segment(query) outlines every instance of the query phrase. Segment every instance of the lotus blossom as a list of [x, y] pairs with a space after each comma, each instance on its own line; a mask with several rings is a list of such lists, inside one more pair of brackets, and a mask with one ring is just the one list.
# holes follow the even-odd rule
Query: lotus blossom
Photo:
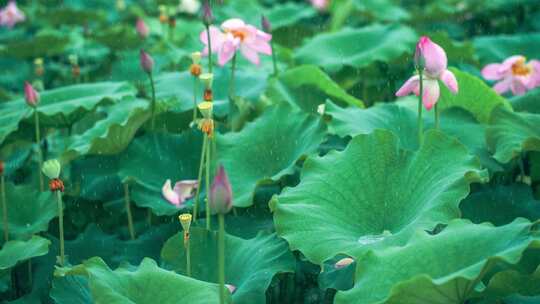
[[39, 94], [33, 87], [29, 82], [25, 82], [24, 87], [25, 99], [27, 104], [32, 107], [36, 107], [38, 104], [40, 100], [40, 98]]
[[143, 70], [147, 73], [151, 73], [153, 69], [154, 65], [154, 61], [153, 59], [148, 53], [141, 49], [140, 52], [140, 65]]
[[489, 64], [483, 68], [481, 72], [483, 77], [487, 80], [499, 81], [493, 87], [498, 94], [502, 94], [510, 90], [515, 95], [523, 95], [526, 91], [534, 88], [540, 86], [540, 61], [536, 60], [532, 60], [527, 63], [525, 57], [520, 55], [516, 55], [508, 58], [501, 63], [495, 63]]
[[147, 38], [150, 32], [148, 27], [147, 25], [142, 18], [138, 18], [136, 24], [136, 30], [139, 36], [143, 39]]
[[12, 28], [18, 23], [23, 22], [26, 18], [24, 13], [17, 8], [16, 1], [11, 0], [6, 7], [0, 10], [0, 26], [7, 26], [8, 28]]
[[[423, 98], [422, 102], [427, 111], [431, 110], [438, 100], [440, 95], [440, 89], [438, 80], [441, 80], [448, 88], [454, 94], [458, 92], [458, 84], [454, 74], [447, 69], [447, 57], [445, 51], [437, 44], [432, 41], [426, 35], [420, 38], [417, 47], [418, 61], [422, 61], [423, 75]], [[408, 79], [402, 87], [396, 92], [396, 96], [405, 96], [411, 93], [419, 96], [420, 86], [419, 75], [415, 75]]]
[[209, 196], [210, 209], [213, 214], [225, 214], [229, 212], [233, 207], [232, 202], [232, 197], [233, 197], [231, 184], [230, 184], [228, 176], [223, 166], [220, 166], [212, 184], [210, 189]]
[[[239, 49], [244, 57], [254, 64], [259, 65], [260, 63], [259, 53], [267, 55], [272, 55], [272, 49], [270, 43], [272, 35], [257, 29], [255, 26], [247, 24], [242, 20], [234, 18], [226, 21], [220, 26], [223, 32], [218, 28], [214, 26], [209, 27], [212, 51], [218, 54], [218, 63], [222, 66], [232, 59]], [[208, 43], [207, 34], [204, 30], [200, 35], [200, 40], [205, 46], [202, 52], [204, 56], [208, 56]]]
[[198, 182], [195, 180], [186, 180], [180, 181], [175, 184], [174, 188], [171, 187], [171, 180], [167, 179], [165, 183], [162, 188], [162, 194], [167, 201], [174, 205], [178, 208], [182, 208], [185, 201], [186, 201], [194, 196], [194, 190], [196, 190], [198, 186]]
[[328, 7], [330, 3], [330, 0], [310, 0], [312, 6], [321, 11], [326, 10]]

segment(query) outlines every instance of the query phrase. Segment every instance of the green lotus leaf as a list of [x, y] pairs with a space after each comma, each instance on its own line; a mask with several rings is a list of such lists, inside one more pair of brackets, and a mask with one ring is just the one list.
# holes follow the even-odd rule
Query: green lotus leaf
[[136, 138], [120, 156], [119, 173], [121, 180], [131, 178], [135, 182], [130, 186], [133, 201], [140, 207], [151, 208], [156, 215], [171, 215], [177, 213], [178, 209], [163, 198], [161, 189], [166, 180], [170, 178], [173, 183], [182, 180], [196, 180], [198, 176], [199, 163], [202, 146], [202, 135], [200, 131], [191, 129], [179, 135], [156, 133], [149, 133], [144, 136]]
[[[377, 24], [355, 29], [349, 28], [340, 29], [340, 31], [331, 33], [324, 33], [316, 36], [301, 47], [296, 50], [295, 58], [301, 63], [318, 65], [327, 70], [335, 72], [346, 66], [351, 66], [357, 68], [364, 68], [377, 61], [388, 62], [398, 58], [404, 54], [411, 54], [414, 50], [414, 46], [417, 39], [417, 35], [412, 28], [401, 25], [381, 25]], [[355, 41], [360, 41], [363, 43], [351, 43]]]
[[441, 83], [441, 96], [439, 102], [440, 108], [443, 109], [451, 107], [459, 107], [471, 112], [480, 123], [488, 123], [495, 108], [501, 105], [511, 110], [511, 104], [504, 98], [499, 95], [491, 88], [480, 79], [467, 73], [451, 68], [451, 71], [455, 74], [459, 87], [459, 91], [456, 95], [452, 93]]
[[116, 154], [124, 150], [129, 144], [138, 129], [150, 118], [149, 103], [147, 100], [126, 98], [113, 105], [105, 107], [102, 111], [107, 115], [104, 119], [97, 121], [91, 128], [80, 135], [76, 135], [72, 137], [68, 149], [63, 153], [62, 157], [65, 161], [74, 159], [82, 155], [107, 155]]
[[[417, 111], [412, 109], [407, 103], [402, 102], [392, 103], [381, 103], [367, 109], [342, 108], [327, 101], [325, 113], [333, 118], [328, 124], [329, 132], [343, 137], [370, 133], [377, 129], [383, 129], [390, 130], [399, 137], [401, 146], [410, 150], [418, 149], [417, 116]], [[501, 171], [502, 167], [492, 158], [486, 145], [484, 136], [485, 132], [485, 127], [477, 122], [471, 114], [461, 108], [450, 108], [440, 112], [440, 125], [441, 131], [448, 135], [455, 137], [480, 159], [482, 165], [494, 171]], [[434, 129], [434, 117], [433, 112], [424, 112], [424, 130]]]
[[520, 217], [526, 218], [532, 221], [540, 219], [540, 202], [534, 199], [530, 186], [523, 184], [514, 184], [512, 185], [498, 185], [484, 188], [468, 196], [460, 205], [464, 217], [471, 220], [475, 223], [490, 222], [497, 226], [506, 224], [512, 222], [515, 218]]
[[44, 238], [37, 236], [32, 236], [30, 239], [25, 241], [15, 240], [4, 243], [0, 251], [0, 273], [14, 266], [18, 263], [29, 259], [47, 254], [49, 249], [50, 241]]
[[[28, 238], [34, 234], [47, 230], [49, 222], [56, 217], [58, 212], [53, 195], [49, 191], [40, 193], [35, 185], [22, 185], [16, 186], [11, 183], [6, 183], [6, 200], [9, 228], [9, 233], [12, 238], [23, 239]], [[3, 225], [0, 229], [3, 233]], [[0, 209], [0, 214], [4, 214]]]
[[[276, 273], [293, 272], [295, 267], [295, 262], [292, 254], [288, 249], [287, 243], [273, 234], [260, 234], [251, 240], [245, 240], [226, 234], [225, 239], [225, 268], [226, 283], [234, 285], [237, 289], [232, 296], [233, 302], [238, 304], [259, 303], [264, 303], [266, 299], [265, 292]], [[217, 233], [200, 228], [193, 228], [190, 232], [190, 241], [192, 276], [197, 279], [210, 282], [217, 282], [218, 277], [217, 252]], [[162, 260], [172, 269], [186, 276], [185, 252], [183, 241], [183, 233], [179, 233], [168, 240], [162, 250]]]
[[388, 0], [353, 0], [353, 3], [356, 9], [360, 11], [369, 15], [373, 15], [378, 20], [394, 22], [400, 20], [405, 20], [410, 18], [409, 13], [398, 5], [394, 3], [396, 1]]
[[50, 57], [62, 54], [69, 45], [70, 41], [70, 37], [58, 31], [50, 29], [46, 29], [38, 32], [36, 35], [32, 35], [31, 39], [16, 39], [9, 43], [3, 48], [0, 49], [0, 54], [3, 56], [12, 57], [22, 59], [31, 59], [39, 57]]
[[292, 172], [292, 168], [298, 160], [315, 151], [324, 138], [325, 128], [319, 118], [293, 109], [285, 105], [279, 105], [266, 110], [263, 116], [245, 126], [241, 132], [222, 135], [217, 135], [217, 148], [218, 162], [224, 166], [228, 174], [233, 189], [234, 205], [238, 207], [247, 207], [252, 205], [255, 190], [259, 185], [271, 183]]
[[[474, 38], [473, 43], [475, 47], [477, 56], [478, 56], [482, 64], [495, 63], [495, 62], [499, 63], [511, 56], [520, 54], [530, 58], [535, 58], [539, 55], [537, 51], [540, 46], [540, 33], [526, 33], [516, 34], [514, 33], [510, 35], [501, 35], [479, 36]], [[508, 1], [512, 3], [516, 1]]]
[[31, 115], [32, 111], [22, 100], [17, 102], [6, 102], [0, 103], [0, 142], [4, 142], [7, 136], [14, 132], [19, 128], [19, 124], [22, 119], [27, 116]]
[[486, 141], [491, 150], [494, 152], [494, 158], [503, 163], [506, 163], [525, 152], [530, 151], [540, 151], [540, 131], [537, 126], [540, 124], [540, 114], [519, 113], [513, 112], [503, 108], [497, 108], [494, 112], [490, 124], [487, 129], [486, 134]]
[[314, 17], [318, 14], [313, 7], [298, 3], [290, 2], [285, 3], [273, 5], [265, 14], [271, 24], [273, 32], [281, 28], [295, 25], [297, 22]]
[[[219, 302], [218, 288], [217, 284], [212, 284], [176, 274], [158, 267], [154, 260], [146, 258], [135, 270], [125, 267], [111, 270], [100, 257], [95, 257], [84, 262], [83, 267], [84, 271], [88, 277], [88, 282], [94, 303], [103, 303], [118, 304], [133, 303], [148, 304], [153, 303], [174, 304], [179, 303], [212, 304]], [[231, 303], [229, 295], [226, 302]], [[77, 270], [74, 274], [79, 274]]]
[[299, 108], [311, 113], [316, 113], [318, 105], [324, 104], [327, 98], [339, 103], [364, 108], [363, 102], [353, 96], [350, 95], [337, 84], [325, 73], [318, 67], [311, 65], [304, 65], [287, 70], [280, 74], [278, 78], [272, 80], [265, 95], [273, 101], [282, 101], [286, 102], [292, 106]]
[[540, 99], [540, 89], [536, 89], [527, 92], [526, 94], [519, 96], [514, 96], [509, 100], [514, 110], [521, 112], [527, 112], [531, 113], [540, 114], [540, 103], [538, 102]]
[[49, 296], [58, 304], [90, 304], [94, 303], [90, 292], [88, 284], [88, 280], [86, 277], [73, 275], [73, 276], [60, 277], [56, 277], [53, 279], [51, 291]]
[[536, 296], [540, 295], [540, 266], [533, 273], [527, 274], [514, 270], [508, 270], [496, 273], [490, 280], [488, 285], [484, 293], [485, 297], [491, 300], [503, 298], [509, 295], [516, 294], [528, 296]]
[[335, 304], [348, 303], [395, 303], [406, 304], [439, 303], [463, 303], [473, 295], [474, 291], [481, 288], [478, 284], [489, 270], [493, 270], [497, 263], [515, 264], [520, 261], [523, 252], [530, 246], [540, 246], [540, 236], [536, 233], [531, 233], [531, 223], [523, 219], [518, 219], [510, 224], [499, 227], [494, 227], [488, 224], [476, 225], [464, 220], [457, 219], [450, 222], [449, 226], [437, 235], [430, 235], [423, 231], [418, 231], [407, 245], [402, 247], [391, 247], [381, 252], [370, 252], [361, 260], [356, 272], [355, 287], [348, 291], [338, 292], [335, 299]]
[[458, 203], [469, 194], [469, 183], [481, 181], [485, 172], [480, 170], [480, 165], [477, 159], [469, 154], [463, 145], [437, 131], [428, 131], [425, 135], [424, 143], [418, 151], [413, 152], [399, 148], [399, 138], [389, 131], [375, 130], [372, 134], [355, 136], [343, 152], [332, 151], [323, 157], [311, 157], [304, 163], [300, 184], [293, 188], [287, 188], [271, 202], [276, 230], [280, 236], [286, 239], [293, 250], [300, 250], [310, 261], [319, 264], [339, 253], [354, 256], [371, 249], [380, 249], [390, 245], [405, 244], [417, 229], [431, 230], [439, 223], [444, 223], [459, 216]]

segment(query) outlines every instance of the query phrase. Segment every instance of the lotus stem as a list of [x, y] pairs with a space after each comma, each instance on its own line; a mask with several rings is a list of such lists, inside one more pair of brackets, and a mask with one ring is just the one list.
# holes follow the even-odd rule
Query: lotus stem
[[40, 125], [39, 124], [39, 115], [37, 109], [34, 109], [35, 131], [36, 142], [37, 146], [38, 162], [38, 166], [39, 186], [40, 192], [44, 192], [44, 179], [42, 174], [43, 158], [41, 147]]
[[419, 145], [422, 145], [423, 141], [423, 122], [422, 118], [423, 104], [422, 102], [423, 98], [423, 71], [419, 69], [419, 83], [420, 89], [419, 87], [418, 106], [418, 119], [417, 123], [418, 127], [418, 137]]
[[233, 111], [234, 106], [235, 90], [235, 78], [236, 68], [237, 56], [236, 53], [233, 57], [232, 61], [231, 70], [231, 78], [229, 86], [229, 98], [230, 108], [229, 110], [231, 114]]
[[212, 73], [212, 49], [211, 38], [210, 34], [209, 25], [206, 25], [206, 30], [208, 45], [208, 69], [209, 73]]
[[200, 200], [200, 188], [202, 177], [204, 165], [205, 163], [206, 151], [208, 144], [208, 139], [205, 133], [204, 137], [202, 149], [201, 153], [199, 170], [198, 174], [197, 185], [195, 200], [195, 202], [193, 210], [193, 221], [197, 220], [199, 202]]
[[151, 86], [152, 95], [151, 108], [151, 130], [154, 131], [155, 129], [155, 115], [156, 101], [155, 86], [153, 76], [151, 72], [149, 73], [148, 73]]
[[220, 299], [220, 304], [225, 304], [225, 243], [224, 239], [225, 231], [224, 214], [220, 213], [218, 217], [219, 221], [218, 244], [218, 257], [219, 279], [219, 283], [220, 293], [219, 291]]
[[135, 240], [135, 230], [134, 230], [132, 214], [131, 210], [129, 186], [128, 182], [124, 182], [124, 189], [125, 205], [128, 221], [128, 227], [130, 235], [131, 240]]
[[[189, 232], [187, 232], [188, 236], [184, 235], [185, 242], [184, 242], [186, 253], [186, 264], [187, 276], [190, 277], [191, 277], [191, 262], [190, 243], [190, 239]], [[186, 232], [183, 233], [186, 234]]]
[[0, 189], [2, 202], [3, 218], [3, 222], [4, 238], [5, 242], [9, 242], [9, 230], [8, 213], [6, 197], [5, 188], [5, 177], [3, 173], [0, 177]]
[[438, 102], [434, 107], [435, 121], [435, 129], [438, 130], [439, 130], [440, 124], [440, 114], [438, 106]]
[[64, 267], [65, 257], [64, 237], [64, 233], [63, 212], [63, 208], [62, 195], [61, 191], [57, 190], [56, 193], [58, 209], [59, 219], [59, 228], [60, 250], [60, 265]]
[[270, 43], [272, 54], [273, 67], [274, 75], [275, 76], [277, 77], [279, 74], [279, 72], [277, 64], [277, 57], [275, 51], [273, 40], [271, 40]]
[[193, 116], [192, 122], [195, 123], [197, 118], [197, 87], [198, 79], [197, 77], [193, 77]]
[[[211, 225], [210, 208], [209, 196], [210, 190], [210, 177], [211, 155], [211, 150], [208, 143], [208, 145], [206, 149], [206, 159], [205, 163], [206, 167], [205, 182], [205, 188], [207, 193], [206, 196], [206, 226], [207, 230], [210, 230]], [[207, 141], [209, 141], [210, 140], [206, 134], [205, 136]]]

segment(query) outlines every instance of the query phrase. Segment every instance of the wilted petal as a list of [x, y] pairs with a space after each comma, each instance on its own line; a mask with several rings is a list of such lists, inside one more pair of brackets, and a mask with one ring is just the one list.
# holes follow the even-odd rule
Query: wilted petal
[[499, 72], [501, 69], [501, 64], [494, 63], [486, 65], [482, 70], [481, 73], [483, 77], [487, 80], [498, 80], [505, 76]]
[[194, 195], [194, 190], [197, 189], [198, 185], [197, 180], [183, 180], [185, 181], [180, 181], [175, 184], [175, 186], [173, 190], [178, 196], [180, 204], [184, 203], [187, 200], [193, 197]]
[[450, 71], [449, 70], [445, 70], [441, 75], [440, 78], [443, 83], [448, 87], [450, 91], [454, 93], [458, 93], [458, 84], [454, 74]]
[[425, 68], [428, 73], [433, 76], [436, 77], [445, 70], [447, 69], [447, 57], [445, 51], [437, 44], [430, 40], [430, 38], [426, 36], [423, 36], [418, 43], [418, 46], [421, 51], [423, 57], [425, 62]]
[[225, 286], [229, 291], [231, 294], [235, 294], [234, 293], [236, 290], [237, 289], [236, 286], [235, 286], [231, 284], [225, 284]]
[[405, 96], [410, 94], [414, 92], [416, 94], [418, 93], [419, 87], [419, 77], [420, 76], [416, 75], [408, 79], [403, 85], [396, 93], [395, 95], [399, 97]]
[[437, 102], [439, 98], [440, 94], [440, 90], [438, 82], [436, 79], [425, 79], [423, 85], [423, 94], [422, 98], [424, 106], [428, 111], [432, 109], [432, 108]]
[[162, 194], [166, 200], [170, 202], [172, 204], [178, 206], [180, 206], [180, 199], [177, 193], [172, 189], [171, 184], [171, 182], [168, 178], [162, 188]]

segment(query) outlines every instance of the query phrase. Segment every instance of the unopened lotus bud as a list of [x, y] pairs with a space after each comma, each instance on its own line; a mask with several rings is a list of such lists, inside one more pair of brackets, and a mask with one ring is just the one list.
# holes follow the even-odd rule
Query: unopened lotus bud
[[150, 55], [143, 50], [141, 48], [140, 55], [140, 64], [143, 70], [147, 73], [151, 73], [153, 69], [154, 63], [154, 61]]
[[213, 108], [213, 104], [214, 103], [205, 101], [199, 104], [198, 103], [198, 108], [204, 118], [209, 119], [213, 118], [212, 117]]
[[354, 263], [354, 259], [350, 258], [344, 258], [335, 263], [334, 267], [337, 269], [340, 269], [345, 267], [353, 263]]
[[29, 82], [25, 82], [24, 86], [25, 98], [27, 104], [32, 107], [36, 107], [38, 105], [40, 98], [39, 94], [33, 87]]
[[225, 214], [229, 212], [232, 208], [233, 204], [232, 203], [232, 188], [227, 175], [223, 166], [220, 166], [212, 184], [210, 189], [209, 198], [210, 211], [214, 214]]
[[199, 78], [204, 85], [206, 89], [212, 89], [213, 81], [214, 77], [212, 73], [204, 73], [200, 75]]
[[136, 30], [140, 38], [141, 37], [143, 39], [147, 38], [150, 32], [150, 31], [147, 25], [142, 18], [138, 18], [136, 24]]
[[47, 176], [50, 179], [55, 179], [59, 178], [61, 170], [61, 166], [60, 162], [56, 159], [52, 159], [43, 163], [42, 170], [43, 174]]
[[209, 0], [205, 0], [203, 6], [203, 13], [202, 18], [204, 25], [208, 27], [210, 25], [213, 23], [213, 19], [214, 19], [212, 11]]
[[191, 57], [193, 65], [194, 64], [200, 64], [202, 56], [201, 52], [193, 52], [192, 54], [191, 52]]
[[272, 30], [270, 21], [269, 20], [264, 14], [261, 18], [261, 22], [262, 28], [265, 32], [270, 33], [271, 33]]
[[191, 223], [192, 219], [192, 215], [188, 213], [184, 213], [184, 214], [179, 215], [179, 220], [184, 231], [189, 232], [190, 230]]

